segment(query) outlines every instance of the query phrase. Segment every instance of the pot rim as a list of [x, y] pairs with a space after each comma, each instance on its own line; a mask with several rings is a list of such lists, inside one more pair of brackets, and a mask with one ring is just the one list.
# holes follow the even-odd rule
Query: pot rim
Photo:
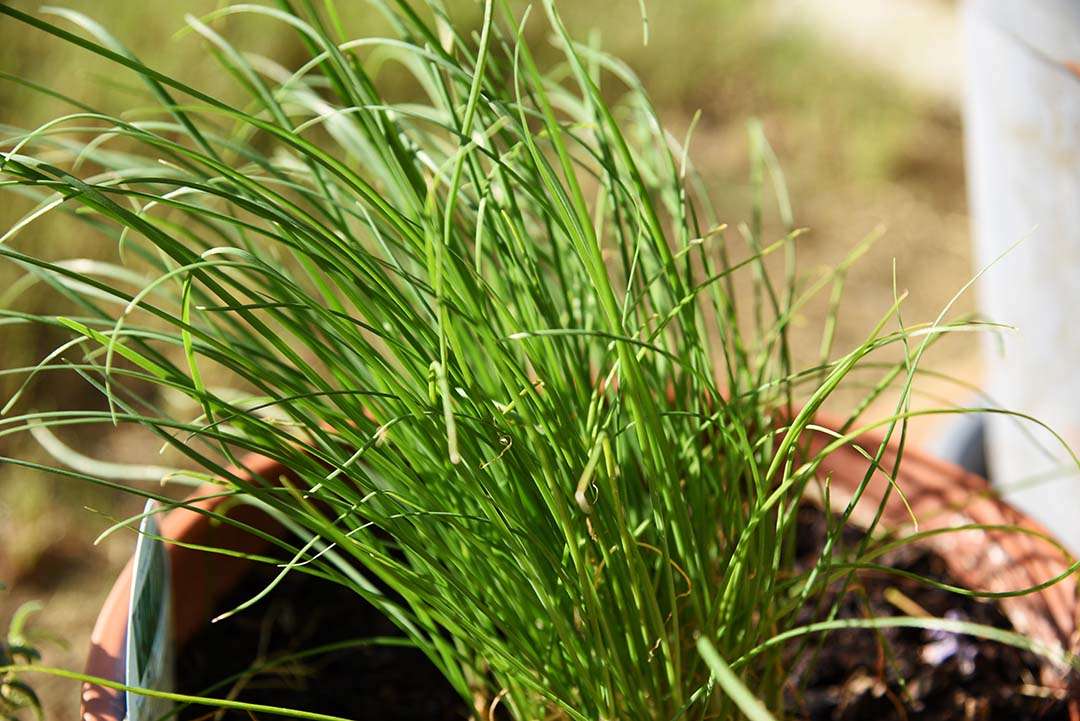
[[[169, 541], [204, 547], [224, 547], [248, 555], [265, 549], [267, 542], [237, 526], [217, 522], [211, 514], [231, 498], [220, 494], [221, 485], [207, 484], [198, 488], [189, 498], [193, 500], [164, 514], [159, 520], [160, 534], [164, 540], [173, 582], [172, 625], [176, 641], [181, 644], [206, 622], [215, 601], [237, 583], [251, 563], [244, 558], [207, 553]], [[127, 622], [131, 591], [132, 561], [128, 561], [106, 599], [93, 627], [85, 669], [87, 675], [123, 683]], [[125, 695], [123, 691], [87, 682], [81, 686], [80, 715], [83, 721], [125, 721]], [[264, 456], [252, 454], [244, 458], [244, 467], [232, 470], [237, 477], [276, 479], [287, 472], [281, 463]], [[228, 510], [230, 518], [268, 533], [279, 531], [279, 525], [263, 512], [248, 504], [238, 504]]]

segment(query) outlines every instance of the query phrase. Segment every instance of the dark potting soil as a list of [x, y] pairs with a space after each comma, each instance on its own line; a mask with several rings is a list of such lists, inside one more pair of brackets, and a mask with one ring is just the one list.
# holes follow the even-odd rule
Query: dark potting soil
[[[792, 717], [814, 721], [900, 720], [939, 721], [1028, 720], [1063, 721], [1069, 718], [1066, 701], [1047, 696], [1039, 681], [1039, 662], [1034, 654], [974, 637], [920, 629], [898, 628], [876, 630], [850, 629], [833, 632], [822, 643], [807, 646], [807, 653], [796, 657], [799, 643], [791, 643], [785, 651], [791, 659], [787, 700]], [[839, 618], [858, 618], [911, 615], [923, 610], [932, 616], [973, 622], [1012, 631], [1012, 626], [996, 602], [967, 598], [892, 574], [863, 572], [849, 587], [840, 604]], [[878, 559], [880, 564], [953, 585], [941, 556], [919, 547], [905, 546]], [[800, 564], [809, 564], [819, 556], [826, 533], [826, 515], [816, 507], [804, 506], [799, 510], [796, 554]], [[842, 542], [851, 549], [864, 537], [860, 531], [848, 527], [842, 535]], [[822, 619], [820, 609], [808, 606], [800, 611], [800, 625]], [[897, 608], [907, 603], [896, 591], [919, 607]], [[837, 589], [824, 599], [830, 605], [836, 597]]]
[[[470, 714], [465, 702], [421, 651], [405, 646], [365, 645], [281, 663], [284, 658], [307, 650], [348, 641], [401, 636], [401, 632], [385, 617], [350, 589], [298, 572], [288, 573], [267, 597], [251, 608], [201, 630], [179, 650], [177, 665], [177, 688], [183, 692], [341, 716], [359, 721], [464, 721]], [[219, 604], [218, 614], [230, 610], [259, 592], [275, 577], [279, 569], [260, 567], [245, 577], [236, 590]], [[190, 706], [179, 715], [180, 721], [211, 721], [217, 718], [233, 721], [261, 721], [280, 716], [229, 710], [218, 716], [211, 707]], [[205, 690], [236, 674], [240, 678], [207, 694]], [[263, 672], [250, 675], [249, 670], [262, 666]]]
[[[392, 624], [351, 591], [300, 573], [290, 573], [259, 605], [201, 631], [179, 651], [177, 688], [183, 693], [201, 693], [231, 675], [239, 678], [208, 694], [268, 705], [285, 706], [361, 720], [400, 721], [460, 721], [469, 717], [469, 705], [451, 688], [421, 652], [408, 647], [367, 645], [282, 663], [283, 657], [320, 646], [349, 640], [400, 635]], [[1066, 702], [1040, 694], [1038, 661], [1033, 654], [971, 637], [917, 629], [849, 630], [832, 632], [823, 644], [810, 643], [799, 656], [799, 642], [790, 643], [784, 653], [791, 659], [787, 698], [789, 718], [811, 721], [897, 721], [1067, 720]], [[862, 572], [841, 601], [839, 617], [910, 615], [893, 604], [896, 591], [934, 616], [1012, 628], [996, 603], [969, 599], [893, 575]], [[949, 583], [942, 558], [923, 549], [907, 547], [882, 558], [884, 564]], [[808, 564], [818, 555], [825, 532], [825, 516], [820, 510], [808, 506], [800, 509], [796, 551], [800, 563]], [[219, 607], [226, 612], [262, 589], [277, 570], [261, 568], [251, 573]], [[251, 721], [246, 712], [229, 711], [217, 716], [211, 708], [189, 707], [179, 715], [182, 721], [218, 718]], [[808, 607], [802, 610], [802, 624], [821, 619], [820, 608]], [[859, 543], [859, 531], [846, 531], [843, 543]], [[246, 673], [261, 664], [263, 672]]]

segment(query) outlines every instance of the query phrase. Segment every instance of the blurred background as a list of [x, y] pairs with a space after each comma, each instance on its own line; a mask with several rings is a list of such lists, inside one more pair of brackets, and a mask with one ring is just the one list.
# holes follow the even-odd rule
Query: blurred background
[[[972, 273], [961, 140], [961, 43], [956, 3], [945, 0], [648, 0], [651, 40], [644, 47], [636, 0], [560, 3], [568, 25], [580, 37], [594, 27], [604, 48], [625, 59], [643, 78], [673, 135], [683, 137], [696, 111], [702, 111], [690, 151], [723, 218], [733, 226], [749, 218], [747, 122], [759, 118], [786, 174], [798, 225], [811, 229], [799, 244], [801, 273], [839, 263], [866, 236], [882, 226], [886, 234], [852, 270], [838, 320], [837, 349], [851, 348], [892, 304], [893, 259], [900, 288], [910, 290], [904, 318], [929, 321]], [[9, 465], [0, 465], [0, 578], [9, 588], [0, 593], [0, 621], [28, 598], [46, 603], [35, 623], [61, 637], [43, 648], [48, 665], [82, 667], [92, 622], [119, 569], [130, 556], [135, 534], [125, 531], [96, 546], [93, 539], [114, 521], [138, 510], [137, 500]], [[198, 15], [223, 4], [213, 0], [67, 1], [61, 3], [95, 17], [151, 66], [227, 98], [232, 89], [194, 36], [177, 34], [187, 13]], [[64, 43], [6, 19], [0, 21], [0, 69], [114, 113], [142, 104], [131, 77]], [[18, 246], [59, 258], [103, 257], [116, 251], [75, 223], [58, 216], [21, 234]], [[0, 125], [28, 128], [71, 110], [70, 106], [0, 78]], [[99, 459], [154, 463], [159, 445], [135, 433], [84, 434], [63, 440]], [[228, 36], [241, 48], [270, 55], [287, 66], [298, 56], [294, 40], [278, 25], [247, 21], [227, 26]], [[36, 363], [56, 345], [58, 337], [16, 326], [1, 326], [0, 368]], [[53, 377], [31, 386], [22, 407], [40, 408], [97, 402], [85, 385]], [[958, 340], [931, 359], [930, 366], [974, 381], [978, 376], [978, 341]], [[51, 719], [77, 718], [75, 684], [42, 680], [38, 685]], [[816, 354], [822, 320], [811, 315], [798, 321], [796, 337], [806, 359]], [[1, 455], [44, 459], [29, 437], [0, 438]], [[365, 15], [366, 4], [355, 3], [351, 27], [364, 34], [377, 32], [378, 18]], [[29, 208], [0, 198], [0, 229], [6, 229]], [[43, 311], [48, 296], [31, 292], [18, 299], [21, 311]], [[0, 297], [18, 275], [18, 269], [0, 265]], [[7, 399], [20, 381], [0, 375], [0, 398]], [[39, 3], [17, 0], [12, 5], [30, 13]], [[974, 301], [966, 297], [957, 310], [971, 310]]]

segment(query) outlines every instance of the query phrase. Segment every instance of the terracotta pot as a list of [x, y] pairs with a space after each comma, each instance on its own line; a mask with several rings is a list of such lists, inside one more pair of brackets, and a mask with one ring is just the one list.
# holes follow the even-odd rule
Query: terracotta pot
[[[889, 493], [890, 480], [881, 469], [873, 475], [850, 520], [865, 528], [871, 521], [884, 497], [888, 496], [880, 524], [891, 532], [906, 533], [914, 532], [912, 514], [918, 521], [919, 532], [974, 524], [1018, 527], [1052, 537], [1043, 526], [998, 497], [985, 479], [909, 446], [904, 451], [894, 489]], [[919, 542], [939, 553], [957, 584], [973, 590], [994, 592], [1011, 591], [1035, 586], [1063, 573], [1073, 560], [1054, 543], [1036, 536], [1006, 530], [998, 531], [971, 530], [938, 534]], [[998, 599], [1002, 609], [1017, 631], [1036, 640], [1076, 652], [1077, 648], [1077, 581], [1075, 573], [1040, 592]], [[834, 512], [844, 510], [872, 463], [851, 445], [829, 455], [817, 475], [831, 479], [830, 501]], [[1042, 683], [1053, 688], [1064, 688], [1066, 681], [1064, 670], [1044, 665]], [[883, 434], [871, 433], [857, 439], [856, 445], [872, 456], [879, 447]], [[895, 439], [888, 446], [879, 468], [891, 470], [898, 454]], [[817, 452], [835, 439], [823, 433], [812, 436], [810, 452]], [[912, 511], [906, 507], [895, 487], [902, 489]]]
[[[167, 547], [173, 578], [173, 624], [175, 640], [179, 646], [208, 621], [217, 601], [235, 586], [250, 566], [244, 559], [205, 552], [168, 543]], [[229, 500], [224, 496], [192, 503], [190, 508], [179, 508], [165, 514], [159, 523], [162, 537], [188, 544], [226, 548], [245, 553], [255, 553], [265, 550], [267, 544], [264, 540], [235, 526], [219, 522], [204, 512], [217, 510]], [[106, 599], [93, 629], [86, 667], [86, 674], [123, 682], [124, 662], [132, 567], [130, 561], [120, 575]], [[124, 721], [125, 711], [124, 692], [91, 684], [82, 684], [81, 707], [83, 721]], [[230, 518], [271, 533], [280, 529], [267, 515], [247, 504], [237, 504], [227, 511]], [[260, 456], [249, 456], [242, 475], [275, 479], [288, 473], [276, 462]], [[199, 489], [193, 496], [197, 498], [220, 492], [220, 487], [210, 485]]]
[[[910, 447], [905, 450], [897, 481], [919, 520], [920, 530], [976, 524], [1020, 526], [1045, 533], [1041, 526], [993, 495], [986, 480]], [[1002, 591], [1033, 586], [1063, 572], [1070, 559], [1053, 544], [1033, 536], [1004, 532], [965, 531], [934, 536], [923, 542], [941, 554], [955, 580], [972, 589]], [[175, 641], [181, 645], [208, 619], [215, 602], [239, 580], [246, 567], [244, 560], [168, 545], [173, 571]], [[1001, 607], [1018, 631], [1040, 641], [1075, 650], [1076, 642], [1076, 579], [1072, 576], [1040, 592], [1001, 600]], [[86, 673], [121, 681], [131, 572], [130, 565], [121, 573], [95, 624]], [[208, 516], [185, 508], [167, 513], [162, 522], [162, 536], [186, 543], [230, 548], [251, 553], [264, 549], [264, 542], [231, 526], [213, 522]], [[853, 448], [847, 446], [829, 455], [819, 476], [830, 479], [832, 506], [839, 511], [847, 504], [871, 463]], [[123, 721], [122, 693], [85, 683], [82, 698], [83, 721]], [[888, 486], [887, 478], [879, 471], [868, 485], [853, 517], [855, 524], [867, 525]], [[903, 531], [911, 526], [910, 516], [895, 490], [886, 504], [881, 523], [888, 530]], [[268, 518], [248, 506], [236, 506], [232, 517], [266, 529], [272, 525]], [[246, 464], [252, 472], [273, 479], [285, 470], [269, 460], [257, 457]], [[1042, 682], [1053, 687], [1064, 687], [1063, 675], [1047, 666]], [[881, 438], [870, 433], [857, 442], [872, 454]], [[811, 451], [822, 449], [832, 438], [822, 433], [812, 438]], [[195, 504], [208, 511], [222, 504], [222, 498]], [[897, 452], [891, 445], [882, 466], [890, 469]]]

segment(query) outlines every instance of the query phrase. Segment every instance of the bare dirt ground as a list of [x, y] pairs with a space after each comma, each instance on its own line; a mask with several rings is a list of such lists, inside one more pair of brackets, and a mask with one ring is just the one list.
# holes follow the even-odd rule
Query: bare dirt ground
[[856, 3], [845, 0], [775, 0], [772, 11], [778, 21], [808, 27], [839, 49], [912, 90], [946, 103], [959, 104], [963, 94], [961, 19], [955, 0], [860, 0]]

